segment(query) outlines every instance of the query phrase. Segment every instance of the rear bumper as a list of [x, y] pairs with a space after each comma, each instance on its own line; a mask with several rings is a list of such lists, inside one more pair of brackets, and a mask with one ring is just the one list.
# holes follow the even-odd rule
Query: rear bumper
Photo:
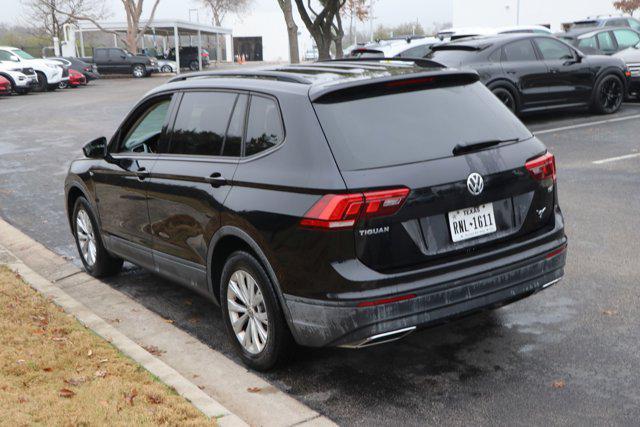
[[[542, 253], [502, 267], [491, 269], [469, 277], [435, 285], [429, 284], [410, 293], [415, 297], [410, 299], [371, 307], [358, 307], [363, 300], [344, 302], [330, 302], [284, 295], [290, 316], [289, 323], [294, 337], [299, 344], [313, 347], [328, 346], [350, 346], [364, 341], [368, 338], [380, 334], [438, 323], [446, 319], [485, 309], [504, 305], [535, 293], [563, 278], [566, 259], [566, 249], [558, 253], [557, 248], [567, 248], [564, 236], [559, 245]], [[408, 295], [404, 293], [395, 296]]]

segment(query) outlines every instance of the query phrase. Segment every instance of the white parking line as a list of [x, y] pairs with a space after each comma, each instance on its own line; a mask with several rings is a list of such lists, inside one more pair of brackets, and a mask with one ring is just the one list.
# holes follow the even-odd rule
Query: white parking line
[[636, 119], [640, 118], [640, 113], [635, 115], [625, 116], [612, 119], [604, 120], [573, 125], [556, 128], [537, 131], [533, 131], [535, 135], [539, 135], [557, 132], [575, 129], [594, 126], [598, 125], [618, 122]]
[[629, 159], [633, 158], [640, 157], [640, 153], [633, 153], [635, 154], [631, 154], [620, 156], [610, 158], [594, 161], [591, 163], [598, 165], [602, 164], [616, 161]]

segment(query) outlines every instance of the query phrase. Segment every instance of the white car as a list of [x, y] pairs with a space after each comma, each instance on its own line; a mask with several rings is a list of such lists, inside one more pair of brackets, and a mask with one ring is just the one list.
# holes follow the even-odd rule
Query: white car
[[495, 28], [491, 27], [463, 27], [443, 29], [436, 34], [438, 38], [444, 41], [450, 41], [467, 37], [486, 36], [503, 34], [524, 33], [530, 33], [551, 35], [552, 31], [548, 28], [540, 25], [517, 25], [519, 26], [499, 27]]
[[57, 88], [59, 83], [69, 79], [64, 76], [64, 69], [62, 65], [54, 61], [42, 59], [37, 59], [20, 49], [13, 47], [0, 46], [0, 64], [23, 68], [28, 67], [33, 68], [37, 74], [38, 82], [37, 91], [53, 90]]
[[161, 73], [176, 73], [177, 71], [177, 63], [174, 61], [166, 59], [157, 59], [157, 66]]
[[433, 37], [411, 36], [411, 37], [386, 40], [381, 40], [374, 43], [369, 43], [363, 46], [359, 46], [353, 49], [349, 55], [352, 57], [366, 57], [407, 58], [423, 58], [429, 53], [433, 45], [441, 43], [441, 40]]
[[4, 63], [0, 63], [0, 75], [8, 80], [11, 84], [11, 90], [16, 93], [21, 94], [26, 94], [32, 90], [37, 86], [38, 82], [37, 76], [33, 68], [29, 67], [22, 67], [14, 65], [5, 65]]

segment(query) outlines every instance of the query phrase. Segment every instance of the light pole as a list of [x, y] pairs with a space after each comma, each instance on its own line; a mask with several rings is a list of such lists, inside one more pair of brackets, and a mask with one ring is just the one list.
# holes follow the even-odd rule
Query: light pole
[[517, 0], [517, 12], [516, 21], [516, 25], [520, 25], [520, 1], [522, 0]]

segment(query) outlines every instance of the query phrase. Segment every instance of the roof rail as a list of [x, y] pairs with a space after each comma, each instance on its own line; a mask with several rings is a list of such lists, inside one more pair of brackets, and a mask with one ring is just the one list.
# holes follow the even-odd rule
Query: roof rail
[[348, 57], [350, 58], [343, 58], [326, 60], [318, 61], [320, 63], [343, 62], [367, 62], [371, 63], [394, 62], [403, 62], [412, 63], [422, 68], [446, 68], [446, 66], [438, 62], [422, 58], [408, 58], [368, 57], [352, 57], [354, 58]]
[[244, 71], [240, 70], [230, 70], [226, 71], [208, 71], [189, 73], [171, 78], [168, 83], [183, 81], [194, 78], [217, 77], [240, 78], [263, 78], [286, 82], [306, 84], [310, 84], [313, 82], [301, 76], [281, 71], [259, 70], [248, 70]]

